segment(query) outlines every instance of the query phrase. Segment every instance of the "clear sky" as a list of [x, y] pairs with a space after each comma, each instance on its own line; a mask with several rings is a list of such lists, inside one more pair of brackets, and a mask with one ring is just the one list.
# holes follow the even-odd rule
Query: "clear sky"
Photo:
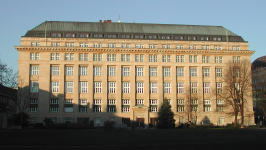
[[266, 8], [265, 10], [266, 0], [0, 0], [0, 55], [1, 61], [6, 63], [16, 71], [18, 66], [18, 53], [13, 46], [19, 46], [21, 36], [24, 36], [26, 32], [45, 21], [70, 21], [93, 22], [97, 22], [100, 20], [112, 20], [113, 22], [117, 22], [120, 14], [122, 22], [150, 23], [171, 24], [204, 25], [222, 26], [238, 35], [242, 36], [244, 40], [249, 42], [249, 49], [256, 52], [252, 56], [252, 61], [261, 56], [266, 55], [263, 51], [265, 45], [264, 41], [266, 36]]

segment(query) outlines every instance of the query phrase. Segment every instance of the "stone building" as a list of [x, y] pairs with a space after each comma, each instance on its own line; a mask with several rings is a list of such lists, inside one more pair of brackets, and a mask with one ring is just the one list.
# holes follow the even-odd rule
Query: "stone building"
[[[96, 125], [103, 125], [104, 121], [111, 120], [119, 124], [125, 123], [129, 125], [131, 121], [140, 121], [145, 125], [150, 124], [155, 125], [158, 117], [157, 113], [163, 100], [168, 100], [175, 115], [176, 125], [188, 121], [192, 121], [198, 124], [205, 124], [224, 125], [233, 121], [233, 117], [227, 115], [228, 108], [224, 108], [224, 101], [216, 98], [215, 94], [211, 94], [213, 89], [224, 87], [221, 78], [223, 69], [228, 61], [239, 63], [243, 59], [249, 60], [254, 51], [249, 51], [248, 42], [238, 35], [221, 26], [186, 25], [164, 24], [130, 23], [114, 22], [110, 20], [100, 21], [98, 22], [74, 22], [46, 21], [28, 31], [21, 39], [21, 45], [15, 47], [19, 53], [19, 76], [27, 80], [34, 93], [38, 93], [31, 101], [29, 113], [33, 122], [41, 122], [47, 117], [58, 123], [69, 122], [87, 123], [92, 119]], [[249, 115], [244, 121], [250, 124], [254, 124], [254, 115]], [[248, 112], [253, 114], [252, 98], [248, 104]], [[188, 120], [186, 108], [190, 107], [193, 112]]]

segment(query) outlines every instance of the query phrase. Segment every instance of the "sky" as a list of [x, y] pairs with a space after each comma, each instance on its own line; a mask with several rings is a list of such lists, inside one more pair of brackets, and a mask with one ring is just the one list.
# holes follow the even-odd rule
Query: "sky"
[[256, 51], [251, 57], [251, 61], [253, 61], [257, 58], [266, 55], [264, 51], [264, 42], [266, 35], [266, 8], [265, 10], [266, 0], [0, 0], [0, 55], [0, 60], [6, 64], [16, 72], [18, 69], [18, 52], [13, 46], [20, 46], [20, 38], [28, 31], [45, 21], [69, 21], [92, 22], [99, 22], [99, 20], [111, 20], [116, 23], [119, 19], [119, 14], [121, 22], [133, 23], [131, 22], [142, 23], [176, 24], [197, 25], [207, 25], [222, 26], [240, 36], [249, 43], [249, 50]]

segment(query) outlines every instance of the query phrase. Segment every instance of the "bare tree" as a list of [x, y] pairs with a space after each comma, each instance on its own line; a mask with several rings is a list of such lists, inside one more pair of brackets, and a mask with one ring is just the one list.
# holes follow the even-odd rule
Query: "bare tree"
[[[223, 91], [221, 92], [216, 92], [217, 96], [217, 98], [222, 99], [223, 99], [225, 103], [225, 107], [227, 107], [229, 111], [227, 113], [234, 116], [234, 126], [236, 129], [237, 125], [237, 117], [239, 113], [241, 116], [241, 127], [245, 126], [244, 125], [244, 114], [246, 106], [245, 105], [247, 101], [248, 98], [251, 98], [252, 94], [251, 81], [251, 62], [245, 59], [240, 62], [242, 63], [229, 62], [227, 63], [226, 68], [224, 68], [222, 80], [223, 80]], [[232, 109], [229, 108], [231, 107]]]
[[8, 68], [6, 64], [1, 62], [1, 59], [0, 61], [0, 84], [7, 87], [12, 87], [12, 88], [17, 86], [17, 72], [15, 72], [12, 70], [14, 69]]

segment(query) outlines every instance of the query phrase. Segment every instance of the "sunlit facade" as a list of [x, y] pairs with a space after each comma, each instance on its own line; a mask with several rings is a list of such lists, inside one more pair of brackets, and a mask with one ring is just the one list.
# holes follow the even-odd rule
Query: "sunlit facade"
[[[158, 112], [163, 100], [168, 100], [175, 115], [176, 125], [187, 122], [187, 99], [190, 99], [192, 115], [190, 120], [198, 124], [204, 124], [225, 125], [233, 122], [233, 117], [228, 115], [223, 100], [216, 98], [212, 91], [216, 89], [222, 91], [222, 71], [228, 61], [240, 63], [242, 59], [249, 59], [255, 51], [249, 51], [248, 42], [244, 41], [242, 37], [220, 26], [174, 25], [165, 24], [115, 23], [107, 20], [98, 22], [67, 22], [47, 21], [28, 31], [21, 39], [21, 46], [15, 46], [19, 53], [19, 76], [27, 81], [33, 92], [38, 94], [30, 100], [29, 114], [32, 122], [43, 122], [44, 118], [50, 118], [57, 123], [71, 122], [76, 123], [87, 123], [92, 120], [97, 125], [103, 125], [104, 121], [110, 120], [120, 124], [124, 123], [129, 125], [131, 120], [143, 122], [146, 126], [150, 124], [155, 125], [158, 117]], [[252, 97], [248, 102], [245, 124], [254, 124]]]

